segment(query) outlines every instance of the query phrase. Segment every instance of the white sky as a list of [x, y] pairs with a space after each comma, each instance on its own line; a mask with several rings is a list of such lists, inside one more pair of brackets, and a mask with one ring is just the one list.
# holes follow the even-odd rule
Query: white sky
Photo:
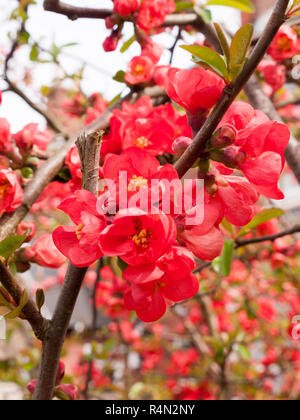
[[[30, 18], [27, 24], [27, 28], [34, 40], [40, 41], [43, 46], [48, 47], [54, 40], [57, 45], [75, 42], [79, 45], [65, 50], [69, 54], [79, 59], [74, 59], [64, 55], [61, 61], [68, 72], [80, 68], [82, 62], [90, 63], [86, 69], [82, 86], [85, 93], [101, 92], [109, 101], [122, 91], [123, 85], [113, 81], [112, 76], [120, 69], [126, 70], [127, 65], [132, 57], [139, 54], [140, 50], [137, 45], [133, 45], [126, 53], [122, 54], [118, 51], [111, 53], [105, 53], [102, 48], [102, 43], [108, 33], [102, 20], [80, 19], [76, 21], [72, 21], [63, 16], [44, 11], [42, 7], [43, 0], [37, 0], [37, 6], [30, 7]], [[0, 111], [0, 117], [6, 117], [10, 121], [13, 131], [17, 131], [29, 122], [38, 122], [43, 128], [45, 124], [43, 118], [34, 112], [20, 99], [14, 93], [6, 93]], [[34, 70], [33, 86], [25, 92], [33, 99], [37, 99], [32, 88], [38, 90], [40, 86], [51, 82], [55, 73], [52, 65], [37, 65], [29, 62], [27, 48], [17, 55], [14, 72], [16, 79], [21, 78], [26, 65]], [[7, 33], [12, 24], [6, 21], [10, 12], [17, 3], [15, 0], [0, 0], [0, 48], [7, 47]], [[214, 19], [230, 24], [231, 30], [239, 28], [240, 23], [239, 12], [230, 8], [220, 7], [213, 7]], [[79, 6], [96, 7], [111, 8], [112, 4], [110, 0], [74, 0], [65, 2]], [[180, 67], [190, 67], [190, 55], [178, 47], [174, 59], [174, 65]], [[156, 37], [157, 41], [167, 46], [171, 46], [174, 38], [167, 33]], [[133, 33], [132, 24], [126, 24], [124, 32], [124, 40], [129, 39]], [[162, 58], [161, 64], [168, 64], [169, 56], [167, 50]], [[192, 43], [193, 39], [186, 34], [185, 43]], [[0, 88], [5, 86], [0, 83]]]

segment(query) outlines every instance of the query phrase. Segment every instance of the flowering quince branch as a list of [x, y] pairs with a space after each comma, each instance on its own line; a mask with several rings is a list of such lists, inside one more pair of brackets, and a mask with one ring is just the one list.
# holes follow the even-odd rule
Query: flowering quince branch
[[178, 161], [176, 163], [175, 167], [180, 177], [184, 175], [196, 161], [200, 154], [205, 148], [208, 140], [213, 134], [225, 113], [248, 81], [269, 48], [278, 30], [285, 21], [285, 14], [290, 0], [278, 0], [275, 5], [272, 14], [266, 27], [241, 73], [232, 85], [227, 85], [220, 99], [215, 108], [195, 137], [193, 142]]
[[[57, 303], [46, 339], [43, 343], [42, 356], [40, 367], [39, 379], [38, 379], [33, 398], [36, 400], [52, 400], [56, 374], [65, 337], [83, 281], [85, 277], [88, 267], [75, 267], [70, 262], [66, 275], [61, 292], [60, 296]], [[94, 135], [82, 135], [76, 142], [77, 146], [79, 150], [82, 163], [83, 179], [83, 188], [94, 196], [98, 194], [98, 180], [99, 172], [100, 150], [101, 144], [98, 137]]]
[[[30, 298], [27, 303], [22, 310], [22, 313], [27, 321], [29, 322], [37, 338], [42, 341], [44, 340], [48, 332], [49, 322], [45, 319], [43, 317], [37, 308], [34, 302]], [[3, 285], [12, 297], [18, 306], [22, 295], [24, 290], [21, 286], [19, 282], [10, 272], [2, 261], [0, 261], [0, 280]]]
[[[300, 232], [300, 225], [296, 225], [296, 226], [273, 235], [270, 235], [259, 237], [248, 239], [236, 239], [235, 244], [235, 249], [238, 249], [246, 246], [251, 245], [268, 242], [273, 242], [280, 238], [295, 234]], [[211, 266], [211, 262], [206, 262], [199, 267], [194, 270], [194, 273], [198, 273]], [[203, 294], [205, 297], [208, 293], [209, 294], [215, 293], [216, 289], [215, 288], [211, 291]]]

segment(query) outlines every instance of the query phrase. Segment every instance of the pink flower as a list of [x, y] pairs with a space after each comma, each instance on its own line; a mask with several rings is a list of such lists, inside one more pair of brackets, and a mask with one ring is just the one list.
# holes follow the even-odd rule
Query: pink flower
[[125, 297], [125, 304], [128, 309], [136, 311], [139, 318], [144, 322], [154, 322], [158, 320], [165, 314], [167, 307], [167, 303], [181, 302], [194, 296], [199, 291], [199, 281], [191, 272], [195, 266], [193, 255], [185, 249], [180, 247], [172, 247], [170, 251], [155, 263], [142, 265], [137, 267], [128, 267], [123, 274], [125, 280], [129, 282], [131, 286]]
[[273, 92], [277, 92], [285, 83], [286, 81], [285, 71], [285, 67], [281, 65], [280, 65], [272, 60], [262, 60], [262, 61], [258, 67], [258, 70], [263, 73], [266, 84], [267, 83], [272, 87], [273, 91]]
[[205, 113], [213, 107], [218, 101], [225, 86], [223, 79], [210, 71], [204, 69], [200, 67], [196, 67], [190, 70], [182, 70], [175, 68], [171, 68], [168, 72], [166, 82], [166, 89], [167, 93], [173, 101], [180, 105], [192, 114]]
[[135, 12], [139, 9], [141, 2], [141, 0], [114, 0], [114, 12], [118, 14], [125, 17]]
[[297, 32], [291, 27], [287, 25], [283, 25], [279, 30], [272, 43], [269, 49], [268, 53], [273, 59], [277, 61], [281, 61], [286, 59], [291, 58], [298, 54], [300, 50], [298, 41]]
[[20, 131], [13, 136], [14, 139], [22, 155], [30, 154], [34, 146], [38, 148], [39, 150], [44, 151], [48, 148], [47, 147], [51, 140], [51, 134], [47, 131], [41, 132], [38, 128], [38, 124], [31, 123], [26, 126]]
[[24, 252], [24, 257], [30, 261], [35, 263], [43, 267], [54, 268], [58, 268], [62, 266], [66, 262], [66, 258], [58, 251], [54, 244], [51, 234], [45, 233], [38, 238], [35, 242], [33, 246], [26, 248]]
[[91, 193], [84, 190], [74, 192], [74, 195], [64, 200], [58, 208], [68, 214], [76, 226], [68, 227], [58, 227], [53, 233], [53, 240], [56, 246], [60, 251], [64, 255], [70, 260], [72, 264], [78, 267], [87, 267], [99, 259], [103, 255], [99, 246], [99, 240], [100, 234], [106, 226], [106, 220], [104, 215], [99, 214], [96, 208], [96, 197]]
[[12, 153], [13, 149], [11, 138], [10, 124], [9, 123], [5, 118], [0, 118], [0, 153], [7, 155], [11, 153]]
[[23, 198], [23, 191], [20, 184], [19, 179], [15, 172], [10, 169], [4, 167], [0, 168], [0, 216], [5, 212], [9, 213], [14, 211], [22, 204]]
[[164, 214], [149, 214], [137, 208], [128, 208], [120, 211], [115, 217], [112, 224], [105, 229], [100, 235], [100, 244], [103, 254], [109, 256], [119, 256], [127, 263], [131, 265], [137, 265], [151, 263], [155, 261], [163, 255], [166, 251], [176, 240], [176, 226], [172, 218]]
[[174, 0], [144, 0], [140, 9], [137, 21], [138, 26], [142, 29], [146, 31], [146, 32], [154, 28], [161, 26], [163, 23], [167, 14], [172, 13], [176, 10], [176, 8]]
[[133, 58], [129, 63], [125, 77], [125, 81], [130, 84], [134, 85], [135, 84], [143, 83], [149, 81], [153, 75], [154, 65], [150, 57], [143, 55], [145, 56], [138, 56]]
[[18, 226], [17, 231], [17, 235], [24, 235], [28, 233], [26, 232], [29, 232], [27, 237], [26, 242], [30, 242], [32, 240], [36, 233], [37, 228], [35, 224], [36, 223], [31, 222], [27, 221], [29, 222], [21, 222]]

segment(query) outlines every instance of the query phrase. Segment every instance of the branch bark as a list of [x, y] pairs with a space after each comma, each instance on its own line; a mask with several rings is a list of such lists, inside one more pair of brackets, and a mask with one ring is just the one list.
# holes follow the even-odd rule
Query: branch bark
[[[34, 394], [34, 400], [51, 400], [53, 397], [53, 391], [61, 353], [66, 335], [79, 293], [88, 268], [80, 268], [73, 266], [70, 262], [59, 299], [57, 303], [47, 336], [43, 343], [41, 364], [40, 365], [39, 377]], [[100, 158], [100, 149], [101, 145], [96, 134], [86, 136], [82, 134], [76, 142], [80, 153], [83, 171], [83, 187], [97, 196], [98, 190], [99, 166]]]
[[[26, 319], [31, 326], [36, 336], [40, 341], [44, 340], [47, 335], [49, 325], [49, 321], [44, 318], [38, 310], [34, 302], [30, 298], [28, 302], [25, 306], [22, 311]], [[12, 275], [4, 264], [4, 263], [0, 261], [0, 280], [2, 284], [12, 297], [17, 305], [20, 303], [20, 300], [24, 290], [21, 286], [18, 280]]]

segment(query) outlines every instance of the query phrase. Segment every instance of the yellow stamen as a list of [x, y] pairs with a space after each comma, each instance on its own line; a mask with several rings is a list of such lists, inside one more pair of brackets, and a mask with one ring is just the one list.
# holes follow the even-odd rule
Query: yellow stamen
[[149, 246], [149, 242], [152, 236], [152, 232], [149, 230], [143, 229], [134, 235], [130, 237], [136, 245], [142, 248], [147, 249]]
[[142, 136], [138, 138], [137, 138], [135, 142], [135, 144], [137, 147], [144, 148], [148, 146], [149, 142], [147, 138], [143, 136]]
[[131, 192], [136, 191], [142, 187], [148, 185], [148, 180], [144, 178], [141, 176], [133, 175], [133, 176], [129, 182], [128, 187], [128, 191]]
[[81, 240], [82, 236], [81, 230], [82, 231], [84, 226], [81, 224], [77, 227], [76, 234], [76, 235], [79, 241]]

